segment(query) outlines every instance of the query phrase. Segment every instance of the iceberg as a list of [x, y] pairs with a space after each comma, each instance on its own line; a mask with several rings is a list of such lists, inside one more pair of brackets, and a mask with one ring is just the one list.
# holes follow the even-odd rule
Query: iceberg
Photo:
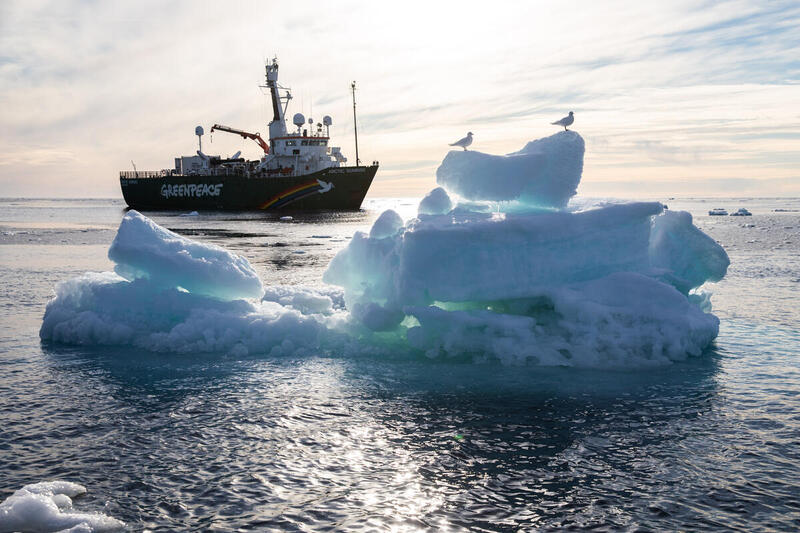
[[[418, 217], [407, 222], [397, 233], [379, 239], [358, 231], [345, 249], [335, 255], [323, 277], [324, 282], [342, 287], [353, 318], [369, 330], [405, 332], [408, 344], [431, 357], [494, 359], [509, 363], [602, 367], [654, 366], [699, 355], [718, 336], [719, 320], [707, 312], [708, 296], [692, 293], [708, 281], [717, 281], [725, 275], [730, 260], [722, 247], [692, 224], [689, 213], [668, 211], [657, 202], [618, 203], [578, 211], [565, 209], [581, 178], [584, 142], [576, 132], [563, 132], [529, 143], [521, 151], [503, 156], [461, 151], [450, 151], [437, 171], [437, 182], [444, 187], [432, 190], [420, 203]], [[492, 201], [514, 202], [513, 209], [492, 212], [485, 204]], [[450, 193], [462, 199], [452, 209]]]
[[68, 481], [51, 481], [27, 485], [16, 491], [0, 504], [0, 533], [9, 533], [17, 531], [36, 532], [68, 531], [73, 532], [108, 532], [122, 530], [125, 526], [124, 522], [100, 513], [81, 513], [72, 511], [72, 499], [86, 493], [85, 487]]
[[[700, 289], [703, 284], [723, 278], [730, 261], [722, 247], [696, 227], [688, 213], [668, 211], [658, 202], [633, 202], [584, 207], [569, 203], [582, 176], [584, 141], [572, 131], [530, 142], [521, 151], [503, 156], [461, 151], [448, 153], [437, 173], [438, 186], [420, 201], [417, 217], [404, 221], [393, 209], [382, 212], [368, 232], [358, 231], [330, 262], [319, 287], [262, 286], [252, 266], [241, 256], [173, 234], [136, 212], [127, 213], [109, 252], [116, 273], [91, 273], [57, 284], [55, 298], [48, 304], [40, 332], [42, 340], [87, 345], [127, 344], [155, 351], [293, 354], [320, 353], [397, 353], [442, 359], [603, 368], [636, 368], [661, 365], [702, 354], [719, 332], [719, 320], [710, 313], [709, 295]], [[491, 208], [499, 200], [514, 209]]]

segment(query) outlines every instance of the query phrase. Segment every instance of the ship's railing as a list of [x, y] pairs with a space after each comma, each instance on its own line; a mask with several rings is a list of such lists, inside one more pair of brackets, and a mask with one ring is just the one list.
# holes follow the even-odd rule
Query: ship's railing
[[120, 178], [133, 179], [158, 178], [168, 176], [172, 174], [172, 170], [161, 170], [157, 171], [120, 171]]

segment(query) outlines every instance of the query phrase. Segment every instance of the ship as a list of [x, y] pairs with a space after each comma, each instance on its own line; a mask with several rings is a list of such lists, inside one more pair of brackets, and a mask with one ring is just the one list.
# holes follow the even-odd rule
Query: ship
[[358, 156], [358, 143], [356, 123], [355, 82], [352, 83], [356, 161], [349, 167], [340, 147], [330, 145], [331, 116], [326, 116], [315, 125], [312, 117], [307, 120], [301, 112], [293, 116], [294, 131], [288, 131], [285, 117], [291, 97], [290, 90], [278, 84], [278, 60], [273, 59], [265, 64], [266, 86], [271, 98], [273, 117], [268, 125], [269, 143], [261, 135], [216, 123], [210, 130], [233, 134], [255, 141], [264, 153], [258, 161], [239, 157], [241, 151], [227, 158], [205, 154], [202, 149], [203, 127], [195, 127], [199, 147], [195, 155], [174, 158], [174, 168], [155, 171], [132, 170], [120, 172], [120, 183], [124, 200], [130, 208], [141, 210], [292, 210], [305, 211], [328, 210], [359, 210], [378, 169], [378, 161], [363, 166]]

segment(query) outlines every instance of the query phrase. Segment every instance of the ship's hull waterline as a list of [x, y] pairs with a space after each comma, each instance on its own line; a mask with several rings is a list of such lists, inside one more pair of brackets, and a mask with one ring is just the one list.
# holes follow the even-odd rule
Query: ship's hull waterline
[[129, 207], [139, 210], [298, 210], [306, 211], [323, 210], [358, 210], [379, 167], [367, 166], [330, 168], [301, 176], [271, 177], [176, 175], [143, 178], [129, 173], [119, 178], [124, 198]]

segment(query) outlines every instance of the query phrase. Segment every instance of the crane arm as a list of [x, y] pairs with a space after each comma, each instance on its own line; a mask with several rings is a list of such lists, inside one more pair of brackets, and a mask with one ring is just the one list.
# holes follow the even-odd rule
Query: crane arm
[[210, 131], [212, 133], [216, 130], [240, 135], [243, 138], [253, 139], [261, 147], [265, 154], [269, 154], [269, 145], [262, 138], [259, 133], [252, 133], [241, 130], [218, 124], [215, 124]]

